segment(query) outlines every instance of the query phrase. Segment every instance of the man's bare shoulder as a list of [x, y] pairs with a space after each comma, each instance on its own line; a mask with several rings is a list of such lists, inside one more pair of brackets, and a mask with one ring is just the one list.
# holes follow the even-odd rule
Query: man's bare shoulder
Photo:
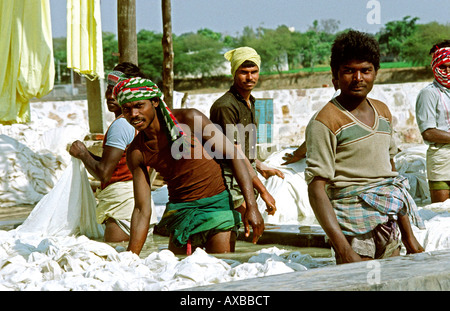
[[181, 123], [192, 123], [196, 116], [197, 117], [205, 117], [205, 116], [202, 112], [197, 109], [193, 108], [184, 108], [180, 109], [173, 109], [172, 112], [174, 116], [180, 124]]

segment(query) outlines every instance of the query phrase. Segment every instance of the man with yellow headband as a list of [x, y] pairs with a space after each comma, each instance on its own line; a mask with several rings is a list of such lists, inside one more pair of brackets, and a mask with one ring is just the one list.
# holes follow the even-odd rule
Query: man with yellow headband
[[[255, 115], [255, 99], [251, 94], [258, 81], [261, 62], [260, 56], [252, 47], [241, 47], [227, 52], [223, 55], [231, 64], [231, 71], [234, 81], [229, 91], [215, 101], [210, 110], [210, 118], [212, 122], [219, 126], [229, 139], [242, 149], [244, 153], [252, 165], [248, 169], [252, 177], [254, 188], [265, 202], [267, 207], [267, 211], [269, 215], [273, 215], [276, 210], [275, 201], [257, 176], [256, 170], [262, 174], [266, 179], [274, 175], [284, 178], [284, 174], [279, 170], [267, 167], [257, 159], [256, 148], [257, 126], [257, 121]], [[222, 161], [223, 173], [229, 189], [232, 194], [235, 208], [241, 213], [246, 210], [245, 203], [241, 191], [233, 175], [228, 160]]]
[[427, 166], [427, 174], [432, 202], [442, 202], [450, 198], [450, 40], [446, 40], [434, 45], [430, 51], [432, 58], [431, 66], [434, 74], [435, 80], [429, 85], [420, 91], [416, 101], [416, 118], [419, 129], [426, 144], [429, 145], [426, 156]]

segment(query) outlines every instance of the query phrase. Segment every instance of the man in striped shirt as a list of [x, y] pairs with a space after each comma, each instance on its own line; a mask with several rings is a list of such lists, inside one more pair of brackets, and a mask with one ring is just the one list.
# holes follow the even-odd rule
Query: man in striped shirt
[[399, 254], [400, 246], [398, 226], [401, 232], [402, 240], [408, 253], [420, 252], [424, 250], [413, 235], [409, 217], [421, 228], [423, 223], [417, 213], [415, 203], [407, 191], [407, 179], [399, 176], [394, 167], [393, 157], [397, 151], [392, 135], [392, 116], [387, 106], [383, 102], [366, 98], [373, 86], [379, 67], [379, 47], [377, 41], [369, 35], [352, 30], [337, 37], [332, 47], [331, 64], [333, 78], [341, 93], [327, 104], [312, 117], [306, 129], [307, 165], [305, 173], [311, 205], [317, 218], [330, 240], [336, 254], [336, 263], [343, 263], [394, 256]]

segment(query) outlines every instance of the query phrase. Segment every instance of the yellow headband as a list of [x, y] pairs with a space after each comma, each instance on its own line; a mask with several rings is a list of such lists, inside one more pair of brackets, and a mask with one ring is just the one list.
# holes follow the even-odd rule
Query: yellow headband
[[224, 54], [224, 56], [227, 60], [231, 62], [231, 71], [233, 78], [235, 74], [235, 73], [240, 66], [246, 61], [248, 60], [254, 62], [260, 69], [261, 60], [260, 56], [258, 54], [253, 48], [247, 47], [242, 47], [229, 51]]

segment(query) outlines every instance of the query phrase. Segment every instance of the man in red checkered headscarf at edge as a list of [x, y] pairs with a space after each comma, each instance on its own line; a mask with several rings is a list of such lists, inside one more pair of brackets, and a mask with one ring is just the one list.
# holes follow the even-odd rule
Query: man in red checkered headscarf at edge
[[[80, 159], [84, 163], [85, 167], [93, 177], [101, 182], [100, 188], [96, 190], [97, 203], [96, 212], [96, 219], [98, 223], [105, 225], [105, 230], [103, 238], [105, 242], [120, 242], [129, 240], [131, 215], [134, 207], [134, 203], [132, 175], [127, 166], [126, 159], [126, 153], [127, 147], [138, 133], [126, 120], [122, 114], [121, 108], [118, 103], [112, 95], [113, 88], [120, 78], [124, 76], [129, 77], [137, 76], [142, 77], [146, 77], [135, 64], [124, 62], [115, 66], [113, 71], [108, 73], [107, 80], [107, 88], [105, 92], [105, 97], [108, 110], [115, 114], [115, 119], [110, 125], [104, 136], [101, 156], [93, 155], [82, 142], [78, 140], [73, 142], [70, 147], [69, 152], [72, 156]], [[151, 221], [151, 228], [155, 225], [157, 221], [156, 215]]]
[[450, 40], [446, 40], [436, 44], [431, 48], [430, 52], [432, 59], [431, 65], [435, 78], [433, 82], [420, 91], [416, 101], [416, 120], [424, 141], [429, 146], [426, 157], [427, 167], [427, 175], [432, 202], [442, 202], [450, 198]]
[[151, 184], [147, 167], [156, 170], [168, 185], [169, 201], [158, 226], [170, 234], [169, 250], [177, 254], [188, 254], [197, 247], [203, 247], [210, 253], [234, 252], [237, 230], [242, 223], [240, 214], [234, 211], [230, 194], [224, 182], [220, 165], [215, 161], [214, 156], [231, 159], [235, 177], [242, 189], [248, 207], [243, 219], [246, 237], [250, 235], [250, 225], [253, 230], [253, 240], [255, 244], [264, 231], [264, 222], [257, 205], [253, 191], [253, 184], [247, 169], [246, 157], [215, 126], [206, 116], [196, 109], [175, 109], [171, 112], [162, 99], [162, 92], [151, 80], [138, 78], [120, 79], [114, 88], [113, 93], [122, 109], [123, 116], [139, 133], [130, 145], [127, 152], [127, 163], [133, 177], [135, 205], [131, 221], [131, 231], [128, 250], [139, 255], [146, 240], [152, 210], [149, 198], [151, 198]]

